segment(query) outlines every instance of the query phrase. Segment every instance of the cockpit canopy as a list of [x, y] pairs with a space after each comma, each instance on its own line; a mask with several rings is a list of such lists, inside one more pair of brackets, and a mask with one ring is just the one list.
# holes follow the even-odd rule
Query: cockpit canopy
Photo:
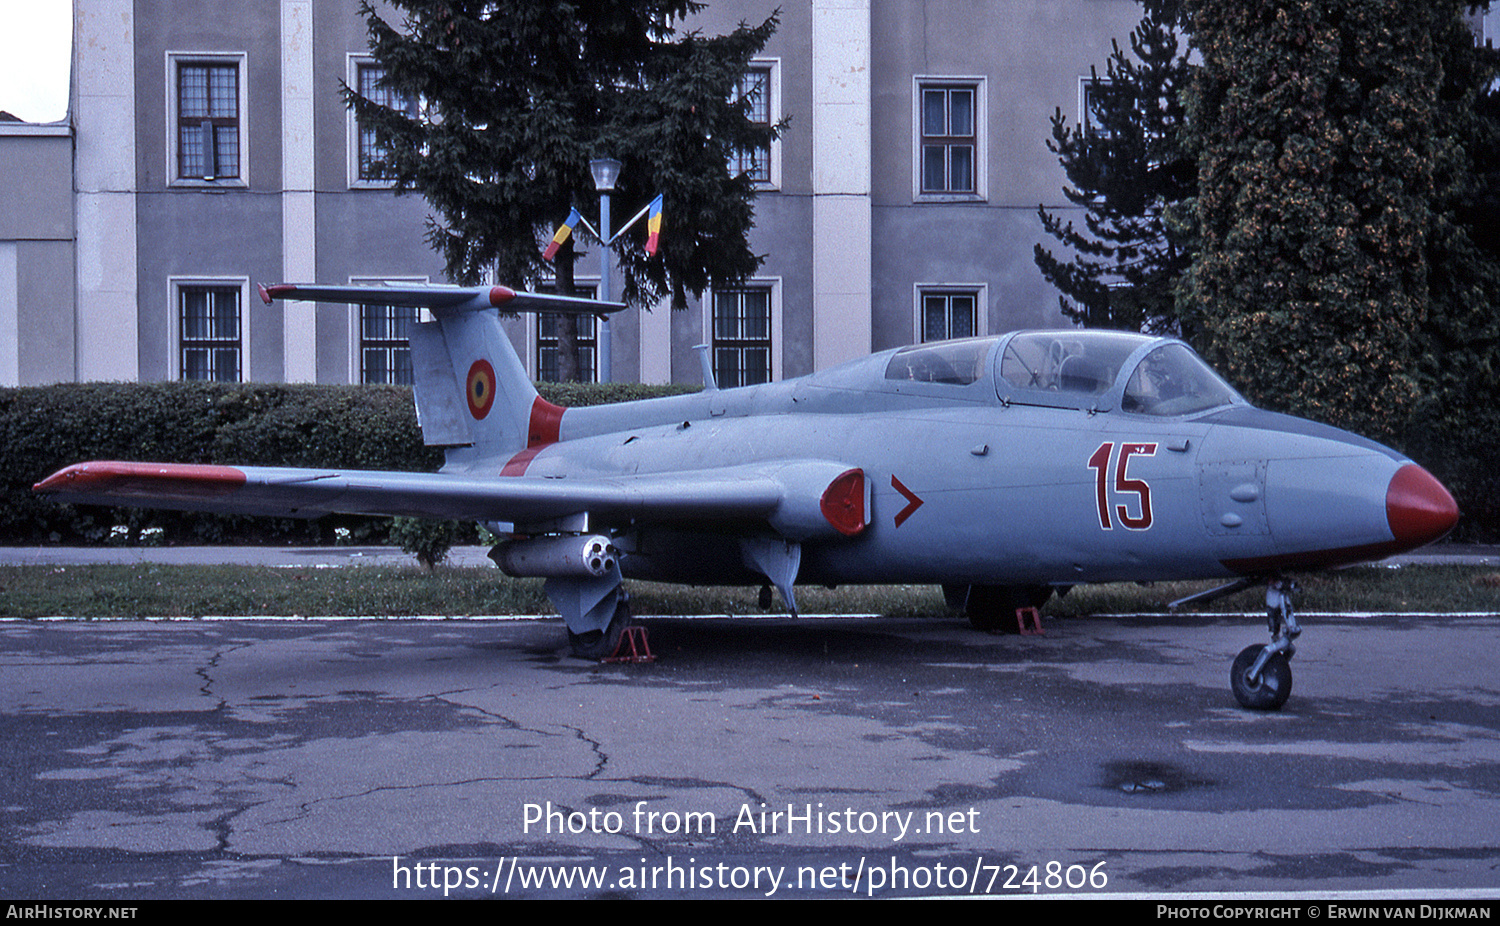
[[957, 385], [969, 385], [982, 378], [995, 338], [970, 338], [958, 340], [932, 342], [901, 349], [894, 354], [886, 368], [885, 379]]
[[1112, 331], [1019, 332], [1002, 339], [997, 387], [1002, 399], [1017, 403], [1099, 410], [1119, 409], [1128, 413], [1161, 416], [1181, 416], [1244, 401], [1184, 343], [1170, 339]]
[[917, 345], [895, 352], [884, 371], [886, 380], [968, 387], [983, 379], [992, 362], [995, 366], [995, 387], [1000, 399], [1007, 403], [1101, 411], [1118, 409], [1127, 413], [1157, 416], [1181, 416], [1245, 401], [1186, 345], [1173, 339], [1111, 331], [1083, 330], [1075, 331], [1025, 331], [999, 337], [975, 338]]

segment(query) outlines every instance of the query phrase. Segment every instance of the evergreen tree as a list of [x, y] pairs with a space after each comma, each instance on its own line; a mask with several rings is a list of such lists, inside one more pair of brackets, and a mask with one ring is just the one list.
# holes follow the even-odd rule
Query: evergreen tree
[[1066, 199], [1084, 210], [1084, 229], [1039, 205], [1038, 212], [1046, 232], [1075, 253], [1071, 259], [1060, 258], [1038, 243], [1034, 257], [1045, 278], [1063, 292], [1059, 302], [1064, 316], [1086, 326], [1177, 332], [1192, 337], [1196, 320], [1177, 314], [1173, 287], [1191, 261], [1191, 249], [1170, 218], [1170, 209], [1194, 195], [1197, 169], [1179, 144], [1184, 113], [1180, 95], [1193, 71], [1181, 30], [1184, 23], [1180, 0], [1143, 0], [1144, 18], [1130, 36], [1128, 54], [1116, 42], [1102, 79], [1095, 73], [1088, 85], [1086, 121], [1070, 127], [1060, 109], [1053, 115], [1049, 149], [1056, 153], [1067, 175]]
[[[493, 269], [504, 282], [532, 286], [555, 270], [541, 260], [541, 247], [574, 206], [596, 215], [597, 194], [587, 166], [591, 158], [609, 156], [624, 164], [612, 201], [613, 213], [627, 219], [659, 193], [664, 197], [665, 230], [655, 259], [643, 255], [644, 221], [615, 246], [627, 301], [642, 305], [670, 292], [675, 308], [713, 283], [729, 285], [753, 273], [762, 261], [748, 247], [755, 189], [747, 177], [728, 175], [730, 152], [768, 144], [767, 130], [747, 120], [747, 101], [734, 95], [748, 63], [775, 31], [776, 18], [717, 37], [677, 33], [670, 24], [703, 7], [692, 0], [505, 0], [389, 0], [403, 18], [398, 28], [384, 20], [368, 0], [361, 0], [374, 57], [385, 68], [383, 87], [421, 105], [415, 115], [381, 105], [346, 87], [346, 99], [385, 153], [380, 167], [394, 180], [397, 192], [419, 191], [435, 209], [427, 235], [454, 280], [474, 285]], [[573, 250], [565, 247], [555, 258], [557, 288], [571, 292]]]
[[1440, 221], [1437, 198], [1443, 173], [1452, 167], [1456, 142], [1437, 105], [1444, 72], [1436, 36], [1448, 34], [1460, 13], [1461, 0], [1187, 0], [1194, 39], [1203, 59], [1188, 105], [1189, 139], [1200, 170], [1193, 214], [1199, 252], [1180, 292], [1185, 302], [1203, 313], [1205, 337], [1200, 347], [1227, 377], [1258, 402], [1392, 441], [1418, 403], [1420, 340], [1431, 298], [1428, 256]]
[[1473, 539], [1500, 539], [1500, 402], [1500, 246], [1500, 92], [1495, 89], [1500, 60], [1494, 48], [1477, 45], [1470, 30], [1455, 17], [1434, 37], [1444, 68], [1438, 95], [1439, 113], [1456, 141], [1438, 172], [1437, 222], [1428, 244], [1430, 303], [1427, 320], [1421, 331], [1419, 372], [1423, 395], [1402, 437], [1402, 448], [1429, 467], [1454, 492], [1466, 517], [1460, 531]]

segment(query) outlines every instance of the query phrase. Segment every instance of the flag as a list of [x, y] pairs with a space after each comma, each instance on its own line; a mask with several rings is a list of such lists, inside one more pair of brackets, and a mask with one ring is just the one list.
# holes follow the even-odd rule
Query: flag
[[573, 227], [581, 218], [576, 208], [572, 208], [564, 223], [558, 229], [543, 253], [543, 258], [548, 261], [552, 261], [560, 247], [569, 237]]
[[659, 195], [651, 202], [647, 225], [648, 236], [645, 246], [645, 252], [648, 257], [655, 256], [659, 247], [659, 240], [662, 223], [662, 195]]

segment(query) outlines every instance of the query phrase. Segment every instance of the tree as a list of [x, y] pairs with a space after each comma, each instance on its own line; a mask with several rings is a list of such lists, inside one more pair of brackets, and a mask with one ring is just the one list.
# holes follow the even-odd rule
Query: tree
[[1430, 300], [1428, 249], [1439, 220], [1436, 198], [1442, 174], [1451, 162], [1456, 142], [1437, 105], [1443, 70], [1436, 40], [1459, 14], [1460, 0], [1259, 0], [1242, 3], [1187, 0], [1195, 43], [1203, 57], [1188, 105], [1189, 141], [1199, 167], [1198, 193], [1193, 209], [1199, 252], [1180, 295], [1204, 315], [1203, 353], [1254, 400], [1274, 409], [1291, 411], [1391, 441], [1417, 405], [1419, 341]]
[[1181, 30], [1185, 23], [1180, 0], [1143, 0], [1144, 17], [1130, 36], [1128, 54], [1115, 42], [1103, 79], [1095, 73], [1088, 84], [1086, 122], [1070, 127], [1060, 109], [1053, 115], [1049, 149], [1057, 154], [1069, 180], [1063, 195], [1084, 212], [1084, 229], [1039, 205], [1038, 212], [1046, 232], [1075, 253], [1071, 260], [1060, 258], [1038, 243], [1034, 257], [1045, 278], [1063, 292], [1059, 302], [1063, 315], [1085, 326], [1194, 333], [1195, 320], [1178, 315], [1173, 287], [1193, 258], [1190, 246], [1172, 220], [1169, 211], [1194, 194], [1197, 168], [1179, 144], [1184, 114], [1181, 95], [1193, 71]]
[[[627, 301], [642, 305], [669, 293], [676, 308], [712, 284], [730, 285], [755, 272], [762, 260], [748, 248], [755, 190], [748, 178], [727, 173], [730, 152], [768, 144], [770, 130], [748, 121], [748, 101], [733, 92], [751, 59], [775, 31], [777, 18], [718, 37], [676, 33], [670, 24], [702, 8], [692, 0], [506, 0], [390, 0], [404, 18], [397, 29], [362, 0], [373, 55], [385, 70], [382, 86], [406, 99], [422, 101], [415, 115], [381, 105], [346, 87], [345, 95], [362, 124], [372, 128], [397, 192], [420, 192], [434, 209], [427, 236], [455, 281], [474, 285], [493, 269], [503, 281], [532, 285], [552, 274], [539, 248], [575, 205], [589, 213], [598, 199], [587, 163], [594, 157], [611, 156], [625, 165], [611, 201], [616, 214], [629, 217], [660, 192], [668, 228], [655, 259], [642, 254], [643, 227], [615, 245]], [[565, 247], [554, 260], [558, 290], [571, 292], [573, 251]]]
[[1461, 531], [1473, 539], [1500, 539], [1500, 361], [1500, 228], [1500, 92], [1495, 89], [1500, 57], [1492, 47], [1477, 45], [1465, 24], [1453, 17], [1435, 37], [1443, 65], [1443, 79], [1437, 95], [1439, 111], [1455, 142], [1438, 172], [1437, 220], [1428, 248], [1430, 307], [1420, 334], [1419, 380], [1423, 394], [1401, 437], [1402, 448], [1424, 463], [1454, 492], [1466, 517]]

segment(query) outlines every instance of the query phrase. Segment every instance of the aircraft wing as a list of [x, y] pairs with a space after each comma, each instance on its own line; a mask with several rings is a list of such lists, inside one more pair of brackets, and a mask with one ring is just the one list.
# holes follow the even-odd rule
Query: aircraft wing
[[790, 539], [857, 534], [867, 524], [868, 488], [862, 471], [827, 461], [794, 461], [662, 474], [588, 478], [486, 477], [456, 474], [95, 461], [72, 465], [35, 484], [33, 491], [66, 503], [126, 506], [268, 516], [311, 518], [333, 513], [426, 517], [528, 524], [585, 514], [600, 524], [763, 521]]

